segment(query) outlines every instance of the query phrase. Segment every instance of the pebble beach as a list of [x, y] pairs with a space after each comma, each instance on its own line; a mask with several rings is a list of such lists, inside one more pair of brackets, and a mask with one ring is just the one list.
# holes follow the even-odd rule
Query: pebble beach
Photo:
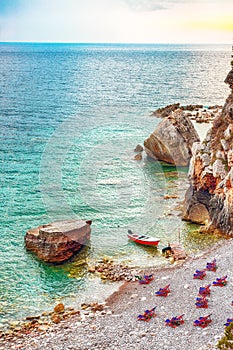
[[[24, 334], [1, 336], [0, 349], [22, 349], [26, 350], [35, 349], [60, 350], [75, 349], [83, 350], [98, 349], [128, 349], [157, 349], [190, 350], [197, 349], [202, 350], [217, 349], [217, 344], [223, 335], [227, 318], [233, 318], [233, 308], [231, 304], [233, 297], [233, 270], [232, 261], [233, 239], [225, 240], [219, 244], [195, 257], [189, 257], [184, 261], [173, 264], [169, 267], [145, 271], [145, 273], [153, 273], [154, 279], [150, 284], [144, 285], [137, 281], [126, 282], [102, 305], [94, 310], [90, 308], [80, 309], [78, 313], [70, 318], [52, 326], [36, 329], [28, 334]], [[195, 302], [200, 287], [210, 285], [211, 294], [208, 298], [208, 309], [196, 309]], [[193, 279], [193, 275], [196, 270], [204, 269], [207, 263], [214, 259], [217, 261], [217, 272], [207, 271], [203, 280]], [[184, 323], [176, 328], [172, 328], [165, 325], [165, 319], [183, 314]], [[147, 322], [137, 320], [137, 316], [146, 310], [156, 306], [156, 316]], [[196, 327], [192, 323], [201, 316], [211, 315], [212, 322], [206, 328]], [[170, 292], [166, 298], [155, 295], [156, 290], [170, 283]], [[223, 287], [213, 286], [213, 281], [227, 274], [227, 284]]]

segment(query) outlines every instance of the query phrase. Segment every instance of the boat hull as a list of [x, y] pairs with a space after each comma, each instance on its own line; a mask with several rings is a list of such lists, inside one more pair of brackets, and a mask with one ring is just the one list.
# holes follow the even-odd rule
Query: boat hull
[[128, 238], [132, 241], [139, 244], [147, 246], [158, 246], [158, 245], [160, 241], [159, 239], [153, 239], [153, 237], [148, 237], [148, 239], [144, 239], [139, 237], [140, 236], [128, 234]]

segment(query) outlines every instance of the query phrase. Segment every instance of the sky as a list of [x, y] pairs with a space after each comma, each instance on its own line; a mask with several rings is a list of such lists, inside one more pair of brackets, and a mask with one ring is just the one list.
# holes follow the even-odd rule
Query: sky
[[0, 0], [0, 42], [43, 42], [106, 43], [224, 43], [229, 44], [233, 43], [233, 0]]

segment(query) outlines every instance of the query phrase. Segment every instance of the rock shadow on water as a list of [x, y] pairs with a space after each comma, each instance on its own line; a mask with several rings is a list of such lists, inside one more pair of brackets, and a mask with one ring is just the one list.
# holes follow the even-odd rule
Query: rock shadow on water
[[45, 299], [54, 299], [66, 296], [72, 293], [78, 289], [83, 288], [86, 282], [86, 278], [88, 271], [88, 265], [87, 261], [89, 257], [90, 251], [90, 246], [84, 246], [81, 251], [64, 263], [62, 264], [58, 264], [45, 262], [41, 260], [35, 255], [31, 252], [27, 252], [27, 254], [31, 255], [31, 259], [33, 263], [33, 268], [35, 279], [35, 283], [37, 283], [37, 290], [40, 295], [40, 298]]

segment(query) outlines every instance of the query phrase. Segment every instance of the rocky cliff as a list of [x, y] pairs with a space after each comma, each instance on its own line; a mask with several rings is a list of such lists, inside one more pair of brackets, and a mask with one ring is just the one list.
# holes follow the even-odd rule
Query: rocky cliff
[[186, 194], [185, 201], [183, 218], [201, 224], [206, 223], [210, 231], [215, 230], [228, 235], [233, 236], [233, 68], [229, 73], [225, 81], [231, 87], [231, 92], [226, 101], [221, 114], [215, 118], [213, 125], [203, 142], [194, 144], [192, 157], [189, 172], [190, 186]]
[[61, 263], [69, 259], [76, 253], [87, 243], [90, 238], [91, 228], [90, 230], [91, 221], [77, 220], [65, 220], [63, 221], [58, 221], [54, 222], [31, 229], [26, 233], [25, 238], [25, 245], [27, 249], [33, 252], [41, 259], [47, 262], [57, 263]]

